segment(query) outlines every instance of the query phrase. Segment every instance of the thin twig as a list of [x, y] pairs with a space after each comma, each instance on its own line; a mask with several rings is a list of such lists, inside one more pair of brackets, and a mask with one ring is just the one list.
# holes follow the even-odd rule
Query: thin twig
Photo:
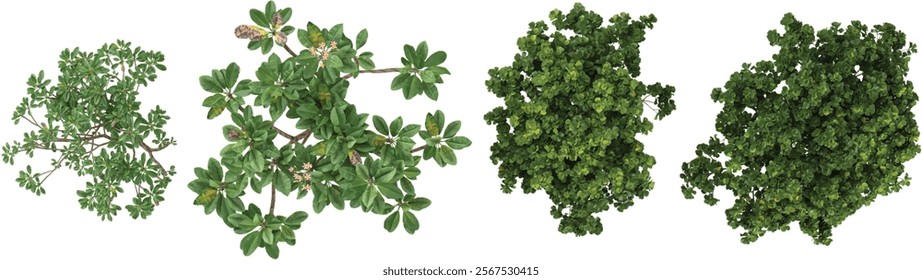
[[411, 150], [411, 153], [415, 153], [423, 150], [427, 147], [427, 145], [424, 145], [417, 147]]
[[149, 155], [151, 160], [156, 164], [157, 164], [160, 169], [163, 176], [167, 176], [169, 174], [168, 172], [159, 161], [155, 158], [154, 153], [153, 155], [154, 150], [149, 147], [146, 143], [142, 142], [141, 141], [140, 145]]
[[290, 139], [289, 144], [295, 144], [299, 141], [303, 141], [302, 144], [307, 141], [312, 134], [312, 130], [306, 130], [291, 138]]
[[46, 180], [57, 170], [62, 166], [61, 162], [63, 159], [66, 153], [62, 153], [61, 155], [55, 163], [55, 167], [52, 169], [48, 171], [46, 171], [42, 173], [41, 174], [45, 175], [43, 179], [40, 180], [39, 185], [42, 185], [44, 182]]
[[286, 138], [290, 140], [295, 139], [293, 138], [295, 137], [288, 133], [273, 125], [272, 127], [277, 133]]
[[281, 45], [283, 46], [283, 48], [293, 57], [298, 55], [286, 44]]
[[[360, 69], [359, 73], [393, 73], [398, 72], [405, 68], [383, 68], [379, 69], [361, 70]], [[344, 79], [349, 79], [353, 77], [351, 73], [345, 75], [340, 78]]]
[[269, 213], [270, 216], [274, 215], [274, 211], [276, 202], [276, 188], [274, 182], [271, 186], [271, 199]]

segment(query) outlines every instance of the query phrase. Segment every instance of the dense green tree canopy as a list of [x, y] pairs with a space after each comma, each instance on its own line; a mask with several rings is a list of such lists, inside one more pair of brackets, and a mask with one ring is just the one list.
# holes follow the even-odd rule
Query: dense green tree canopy
[[166, 168], [154, 157], [154, 153], [174, 144], [175, 140], [162, 129], [169, 118], [158, 106], [143, 116], [139, 111], [140, 103], [136, 99], [141, 86], [146, 86], [157, 78], [157, 71], [166, 70], [162, 53], [132, 48], [130, 42], [118, 41], [112, 44], [105, 44], [95, 52], [65, 49], [60, 55], [59, 68], [61, 73], [54, 85], [50, 79], [46, 79], [43, 71], [29, 77], [27, 94], [13, 113], [14, 123], [25, 121], [36, 130], [25, 133], [22, 140], [6, 144], [3, 148], [3, 161], [13, 165], [15, 155], [23, 152], [31, 158], [36, 150], [45, 150], [60, 156], [51, 161], [51, 169], [36, 173], [29, 164], [16, 180], [20, 186], [40, 195], [45, 193], [44, 183], [55, 171], [66, 166], [79, 174], [94, 177], [85, 184], [85, 189], [77, 191], [81, 208], [96, 212], [102, 220], [111, 220], [122, 207], [113, 200], [124, 191], [123, 185], [131, 186], [135, 193], [132, 203], [126, 207], [133, 218], [146, 218], [163, 199], [162, 195], [174, 173], [174, 167]]
[[550, 13], [550, 22], [557, 29], [548, 35], [549, 26], [543, 21], [530, 23], [528, 33], [517, 41], [520, 53], [516, 54], [512, 65], [489, 70], [488, 90], [504, 100], [505, 106], [496, 108], [484, 116], [487, 123], [496, 125], [497, 142], [493, 144], [491, 158], [499, 167], [499, 176], [503, 179], [502, 190], [508, 194], [520, 181], [523, 192], [528, 193], [544, 190], [554, 203], [550, 215], [560, 220], [559, 231], [578, 235], [599, 234], [602, 230], [601, 220], [593, 215], [613, 207], [622, 211], [634, 204], [634, 198], [644, 198], [654, 186], [648, 170], [655, 162], [654, 157], [644, 153], [644, 145], [636, 139], [636, 135], [649, 133], [654, 126], [649, 119], [642, 116], [645, 106], [658, 109], [657, 120], [669, 114], [676, 108], [671, 96], [675, 88], [658, 83], [647, 85], [635, 79], [640, 75], [639, 44], [645, 40], [646, 29], [651, 29], [656, 19], [652, 14], [635, 20], [625, 13], [611, 17], [608, 24], [603, 26], [603, 18], [577, 3], [568, 14], [556, 9]]
[[716, 120], [717, 135], [697, 147], [695, 159], [682, 165], [683, 192], [689, 200], [700, 191], [706, 204], [715, 205], [715, 188], [723, 187], [732, 192], [736, 203], [726, 211], [729, 226], [734, 228], [743, 227], [742, 242], [750, 244], [769, 231], [788, 230], [791, 222], [798, 222], [800, 229], [818, 244], [830, 244], [833, 229], [861, 207], [869, 205], [879, 196], [896, 192], [910, 183], [903, 164], [919, 153], [917, 124], [911, 111], [918, 99], [911, 82], [906, 79], [910, 54], [916, 52], [916, 45], [907, 42], [905, 35], [888, 22], [869, 28], [856, 20], [846, 27], [838, 23], [816, 32], [812, 26], [799, 22], [792, 14], [786, 14], [780, 22], [784, 27], [783, 35], [775, 30], [768, 32], [768, 43], [781, 48], [771, 59], [743, 65], [743, 69], [733, 74], [723, 87], [712, 90], [711, 99], [724, 105]]
[[[457, 164], [455, 150], [470, 146], [470, 139], [457, 135], [461, 125], [460, 121], [447, 122], [440, 110], [425, 116], [423, 124], [405, 124], [402, 117], [387, 121], [379, 116], [370, 117], [374, 130], [369, 129], [368, 114], [362, 113], [346, 99], [350, 81], [366, 73], [396, 73], [390, 89], [402, 91], [404, 98], [409, 99], [424, 94], [435, 101], [439, 97], [436, 85], [444, 82], [440, 76], [450, 74], [441, 64], [448, 58], [444, 51], [429, 52], [427, 42], [404, 46], [403, 68], [376, 68], [370, 51], [359, 52], [368, 38], [368, 32], [362, 29], [353, 39], [346, 36], [342, 24], [323, 30], [311, 22], [302, 30], [286, 25], [293, 11], [289, 8], [278, 9], [270, 0], [263, 10], [252, 9], [249, 16], [257, 25], [241, 25], [234, 30], [237, 37], [248, 40], [250, 48], [269, 53], [274, 46], [282, 46], [287, 53], [285, 59], [273, 53], [255, 72], [256, 80], [240, 79], [240, 68], [235, 63], [200, 78], [201, 87], [210, 94], [202, 104], [209, 108], [208, 119], [228, 112], [233, 122], [222, 129], [228, 143], [220, 152], [220, 159], [210, 159], [206, 168], [195, 168], [196, 179], [187, 186], [198, 195], [193, 203], [203, 206], [207, 215], [214, 212], [237, 233], [243, 235], [240, 247], [246, 256], [262, 247], [273, 259], [279, 256], [279, 242], [295, 245], [295, 232], [308, 217], [307, 211], [297, 211], [284, 216], [276, 213], [276, 195], [303, 197], [311, 195], [313, 212], [319, 213], [330, 205], [341, 211], [346, 205], [384, 216], [384, 229], [392, 232], [402, 223], [404, 230], [412, 234], [421, 227], [415, 213], [429, 206], [432, 201], [416, 194], [412, 181], [420, 175], [420, 161], [432, 159], [441, 167]], [[243, 199], [248, 192], [260, 193], [265, 191], [271, 195], [267, 211], [252, 203], [245, 207]], [[282, 116], [295, 121], [296, 133], [288, 133], [276, 124]], [[287, 35], [296, 32], [299, 43], [306, 49], [296, 53], [288, 45]], [[257, 107], [268, 108], [268, 116], [258, 114]]]

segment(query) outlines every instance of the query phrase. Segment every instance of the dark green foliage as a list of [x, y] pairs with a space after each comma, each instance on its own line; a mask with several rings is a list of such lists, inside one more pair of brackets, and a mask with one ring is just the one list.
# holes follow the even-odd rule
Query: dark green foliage
[[[3, 161], [13, 165], [15, 154], [24, 153], [31, 158], [36, 150], [45, 150], [61, 155], [52, 161], [50, 170], [35, 173], [30, 165], [20, 172], [16, 180], [20, 186], [40, 195], [45, 193], [44, 182], [52, 173], [65, 166], [76, 171], [79, 176], [88, 175], [93, 177], [82, 190], [77, 191], [81, 208], [96, 212], [102, 220], [111, 220], [122, 207], [112, 201], [124, 191], [122, 185], [130, 185], [136, 194], [127, 208], [132, 218], [146, 218], [163, 199], [162, 194], [175, 172], [172, 166], [167, 170], [154, 158], [154, 153], [176, 143], [172, 137], [167, 137], [163, 127], [169, 118], [159, 106], [144, 115], [139, 112], [140, 102], [136, 101], [139, 88], [158, 78], [156, 72], [165, 70], [162, 53], [132, 48], [130, 42], [118, 41], [113, 44], [105, 44], [95, 52], [83, 52], [79, 48], [63, 50], [58, 63], [61, 74], [54, 86], [42, 71], [28, 79], [28, 95], [15, 110], [12, 118], [17, 125], [22, 119], [37, 129], [24, 134], [22, 141], [7, 143], [3, 148]], [[44, 109], [44, 116], [39, 113], [36, 109]], [[149, 137], [152, 144], [145, 143]]]
[[[555, 205], [551, 209], [552, 216], [560, 220], [560, 232], [581, 235], [602, 233], [602, 223], [593, 214], [608, 210], [612, 205], [621, 212], [631, 206], [635, 197], [644, 198], [654, 186], [648, 170], [655, 162], [653, 157], [645, 153], [643, 144], [635, 138], [637, 134], [650, 132], [654, 126], [643, 114], [645, 105], [658, 107], [657, 120], [669, 114], [676, 108], [671, 98], [675, 88], [658, 84], [646, 85], [636, 79], [640, 72], [639, 43], [644, 42], [646, 29], [651, 29], [656, 19], [653, 15], [642, 16], [636, 21], [624, 13], [611, 17], [609, 25], [602, 26], [602, 17], [577, 3], [567, 15], [556, 9], [549, 14], [556, 31], [547, 36], [548, 27], [545, 22], [531, 22], [527, 35], [518, 39], [519, 52], [511, 66], [490, 69], [487, 89], [505, 101], [505, 107], [498, 107], [484, 116], [487, 123], [497, 125], [497, 142], [491, 147], [493, 164], [499, 163], [499, 176], [503, 179], [502, 190], [509, 194], [521, 178], [522, 191], [529, 194], [544, 189]], [[573, 31], [573, 36], [563, 35], [564, 30]]]
[[[228, 143], [220, 152], [220, 159], [210, 159], [206, 168], [195, 168], [196, 179], [187, 186], [198, 195], [193, 203], [203, 206], [206, 214], [214, 212], [237, 233], [243, 235], [240, 249], [248, 256], [258, 248], [263, 248], [271, 258], [278, 258], [279, 242], [295, 245], [295, 230], [299, 229], [308, 216], [306, 211], [297, 211], [287, 216], [275, 214], [277, 195], [304, 198], [311, 194], [313, 212], [320, 213], [329, 205], [341, 211], [347, 206], [383, 216], [383, 228], [392, 232], [401, 224], [410, 235], [419, 229], [419, 222], [414, 212], [428, 208], [430, 199], [417, 196], [412, 182], [422, 173], [418, 166], [422, 160], [432, 159], [440, 166], [457, 164], [456, 151], [472, 144], [468, 138], [456, 135], [462, 124], [458, 121], [447, 123], [441, 110], [427, 115], [423, 124], [405, 124], [402, 117], [387, 122], [383, 117], [361, 113], [346, 99], [350, 80], [364, 73], [396, 73], [391, 89], [402, 90], [406, 100], [424, 93], [431, 99], [437, 99], [436, 84], [442, 83], [441, 76], [450, 73], [440, 65], [447, 57], [443, 51], [429, 52], [426, 42], [404, 48], [403, 68], [375, 68], [371, 52], [358, 52], [369, 36], [366, 30], [360, 31], [354, 41], [345, 35], [342, 23], [325, 30], [309, 22], [304, 29], [297, 29], [298, 40], [305, 49], [297, 54], [287, 46], [287, 40], [275, 40], [275, 44], [284, 48], [289, 57], [284, 59], [273, 53], [255, 72], [256, 80], [240, 79], [240, 68], [234, 63], [200, 78], [201, 87], [210, 94], [202, 104], [209, 109], [207, 118], [214, 118], [227, 111], [233, 122], [221, 130]], [[290, 7], [276, 12], [275, 4], [270, 1], [264, 11], [251, 10], [250, 16], [260, 26], [268, 28], [260, 33], [245, 25], [238, 27], [237, 36], [255, 42], [265, 42], [262, 37], [279, 38], [279, 34], [293, 33], [295, 28], [284, 25], [292, 13]], [[271, 198], [267, 212], [254, 204], [245, 205], [242, 199], [251, 191], [255, 193], [270, 192]], [[298, 133], [288, 133], [278, 127], [276, 121], [283, 117], [294, 120]], [[268, 108], [268, 116], [257, 113], [255, 107]], [[369, 129], [369, 118], [375, 130]]]
[[798, 222], [801, 230], [812, 237], [815, 243], [829, 245], [833, 229], [861, 207], [869, 205], [879, 196], [895, 192], [910, 184], [902, 165], [919, 153], [918, 139], [919, 131], [911, 109], [918, 99], [911, 82], [906, 80], [910, 54], [916, 52], [916, 45], [907, 42], [906, 35], [887, 22], [870, 29], [856, 20], [846, 27], [838, 23], [815, 33], [814, 28], [798, 21], [789, 13], [780, 22], [785, 27], [784, 35], [775, 30], [768, 32], [768, 43], [781, 48], [770, 60], [743, 65], [743, 69], [733, 74], [722, 89], [713, 89], [712, 99], [725, 105], [716, 120], [716, 128], [720, 135], [697, 147], [695, 159], [683, 165], [683, 192], [689, 200], [700, 190], [706, 204], [713, 205], [718, 201], [714, 196], [716, 187], [725, 187], [736, 197], [734, 205], [725, 211], [730, 227], [746, 229], [741, 238], [743, 243], [752, 243], [769, 231], [788, 230], [791, 222]]

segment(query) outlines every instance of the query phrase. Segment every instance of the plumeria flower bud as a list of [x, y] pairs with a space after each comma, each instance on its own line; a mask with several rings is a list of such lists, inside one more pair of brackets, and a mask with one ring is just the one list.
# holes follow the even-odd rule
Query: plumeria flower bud
[[272, 24], [273, 24], [275, 28], [279, 28], [283, 23], [282, 17], [281, 17], [280, 13], [275, 13], [272, 18]]
[[284, 33], [280, 32], [277, 32], [275, 35], [275, 40], [277, 44], [283, 45], [287, 43], [287, 37]]
[[349, 158], [351, 163], [354, 165], [360, 164], [362, 159], [358, 152], [352, 151], [351, 153], [350, 151], [350, 156]]
[[231, 130], [227, 132], [227, 137], [232, 140], [239, 140], [239, 138], [240, 136], [238, 131], [236, 130]]
[[264, 39], [267, 32], [263, 29], [257, 26], [249, 25], [239, 25], [235, 30], [235, 37], [242, 39], [248, 39], [252, 41], [258, 41]]

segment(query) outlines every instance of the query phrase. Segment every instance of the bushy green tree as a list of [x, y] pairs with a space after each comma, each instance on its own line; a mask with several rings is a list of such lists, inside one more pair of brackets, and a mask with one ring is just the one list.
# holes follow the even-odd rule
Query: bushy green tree
[[[440, 166], [457, 164], [455, 150], [470, 146], [470, 139], [457, 135], [462, 124], [458, 121], [447, 123], [442, 111], [427, 114], [424, 125], [405, 124], [401, 116], [387, 123], [380, 115], [371, 117], [374, 130], [369, 130], [368, 114], [361, 113], [346, 98], [350, 80], [366, 73], [397, 73], [391, 84], [391, 90], [401, 90], [406, 100], [424, 94], [435, 101], [438, 97], [437, 85], [449, 71], [440, 65], [448, 58], [443, 50], [430, 53], [426, 42], [404, 46], [403, 68], [376, 68], [370, 51], [359, 52], [369, 38], [366, 30], [360, 31], [354, 39], [345, 36], [342, 23], [325, 30], [309, 22], [303, 30], [286, 25], [293, 11], [289, 8], [279, 9], [270, 0], [263, 10], [252, 9], [249, 16], [257, 25], [241, 25], [234, 30], [236, 37], [249, 40], [249, 47], [269, 54], [274, 46], [282, 46], [289, 57], [284, 59], [273, 53], [255, 72], [256, 80], [239, 80], [240, 68], [234, 63], [199, 79], [203, 89], [212, 94], [203, 101], [210, 119], [227, 112], [234, 123], [223, 127], [223, 135], [229, 143], [220, 151], [220, 159], [210, 159], [206, 168], [195, 168], [196, 179], [187, 186], [198, 195], [194, 203], [203, 206], [207, 215], [214, 212], [237, 233], [244, 235], [239, 247], [248, 256], [261, 246], [273, 259], [279, 256], [279, 242], [295, 245], [295, 232], [308, 216], [306, 211], [297, 211], [284, 216], [276, 213], [277, 194], [302, 198], [312, 195], [314, 212], [319, 213], [329, 205], [341, 211], [346, 206], [385, 216], [383, 226], [388, 231], [393, 231], [401, 224], [410, 235], [420, 228], [415, 212], [430, 206], [430, 200], [417, 195], [412, 182], [421, 174], [420, 160], [432, 159]], [[245, 207], [242, 199], [251, 191], [257, 194], [267, 190], [271, 195], [267, 211], [252, 203]], [[289, 133], [278, 127], [276, 121], [283, 117], [296, 121], [297, 133]], [[287, 36], [297, 31], [298, 42], [306, 49], [296, 53], [287, 44]], [[257, 113], [254, 107], [268, 108], [268, 116]]]
[[639, 44], [645, 40], [646, 29], [651, 29], [656, 19], [652, 14], [633, 21], [626, 12], [611, 17], [608, 24], [603, 26], [603, 18], [577, 3], [568, 14], [556, 9], [550, 13], [550, 22], [557, 29], [548, 35], [549, 26], [543, 21], [530, 23], [528, 33], [517, 41], [520, 53], [516, 54], [512, 65], [489, 70], [488, 90], [504, 100], [505, 106], [496, 108], [484, 116], [487, 123], [496, 125], [497, 142], [493, 144], [491, 159], [498, 165], [503, 192], [510, 193], [520, 181], [523, 192], [528, 193], [544, 190], [554, 203], [550, 215], [561, 220], [558, 231], [580, 235], [602, 233], [602, 223], [594, 214], [614, 207], [621, 212], [634, 204], [634, 198], [644, 198], [654, 186], [648, 170], [655, 162], [654, 157], [644, 153], [644, 145], [636, 139], [637, 134], [646, 134], [653, 129], [652, 121], [642, 116], [645, 106], [657, 108], [656, 119], [664, 118], [676, 108], [671, 98], [675, 88], [658, 83], [647, 85], [635, 79], [640, 75]]
[[904, 34], [888, 23], [868, 27], [856, 20], [846, 27], [839, 23], [818, 31], [787, 13], [781, 21], [785, 33], [772, 30], [767, 35], [769, 43], [781, 49], [771, 59], [745, 65], [727, 81], [723, 88], [714, 89], [710, 98], [724, 105], [716, 120], [717, 135], [697, 147], [695, 159], [682, 165], [683, 192], [689, 200], [698, 192], [702, 192], [705, 204], [714, 205], [718, 200], [714, 195], [716, 188], [723, 187], [732, 192], [736, 202], [726, 212], [729, 226], [743, 229], [742, 243], [754, 242], [766, 232], [789, 229], [791, 223], [798, 222], [800, 229], [818, 244], [831, 244], [832, 230], [860, 208], [871, 204], [877, 197], [898, 191], [910, 183], [903, 164], [919, 153], [918, 127], [911, 111], [918, 99], [911, 82], [906, 79], [910, 54], [916, 53], [916, 45], [908, 42]]
[[60, 55], [59, 68], [61, 73], [53, 86], [51, 79], [46, 79], [43, 71], [29, 77], [27, 94], [13, 113], [14, 124], [24, 120], [36, 130], [24, 133], [22, 140], [6, 144], [3, 148], [3, 162], [13, 164], [15, 155], [22, 153], [32, 157], [37, 149], [61, 155], [52, 161], [50, 169], [37, 173], [30, 165], [18, 173], [17, 184], [39, 195], [45, 194], [45, 181], [60, 168], [67, 167], [76, 171], [78, 175], [93, 177], [85, 185], [85, 189], [77, 191], [81, 208], [96, 212], [101, 219], [111, 221], [122, 207], [113, 200], [124, 191], [123, 184], [134, 188], [135, 195], [131, 204], [125, 207], [133, 218], [145, 218], [152, 213], [154, 207], [164, 200], [163, 193], [175, 172], [173, 167], [165, 168], [153, 155], [177, 142], [162, 129], [169, 118], [158, 106], [143, 116], [139, 111], [140, 103], [136, 99], [140, 88], [155, 80], [159, 71], [165, 71], [164, 56], [159, 52], [142, 50], [138, 47], [131, 48], [131, 43], [120, 40], [112, 44], [105, 44], [95, 52], [65, 49]]

